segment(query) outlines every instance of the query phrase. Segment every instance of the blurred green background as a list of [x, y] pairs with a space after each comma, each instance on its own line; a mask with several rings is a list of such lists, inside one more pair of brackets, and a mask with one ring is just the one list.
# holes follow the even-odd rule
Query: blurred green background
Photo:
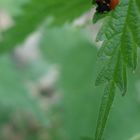
[[[94, 84], [99, 67], [97, 66], [98, 62], [96, 55], [97, 53], [97, 45], [92, 41], [99, 27], [98, 25], [92, 26], [89, 22], [84, 26], [77, 26], [77, 24], [66, 24], [62, 26], [57, 26], [49, 27], [47, 22], [41, 26], [41, 29], [36, 31], [26, 39], [24, 43], [11, 50], [6, 53], [0, 55], [0, 140], [81, 140], [85, 137], [93, 137], [94, 135], [100, 102], [102, 97], [103, 89], [99, 87], [95, 87]], [[106, 130], [105, 131], [104, 140], [140, 140], [139, 133], [140, 135], [140, 77], [139, 79], [140, 71], [140, 63], [136, 71], [133, 75], [128, 75], [129, 79], [127, 95], [124, 97], [117, 91], [116, 97], [110, 115]], [[11, 22], [13, 24], [12, 17], [22, 14], [21, 7], [29, 0], [0, 0], [0, 29], [1, 33]]]

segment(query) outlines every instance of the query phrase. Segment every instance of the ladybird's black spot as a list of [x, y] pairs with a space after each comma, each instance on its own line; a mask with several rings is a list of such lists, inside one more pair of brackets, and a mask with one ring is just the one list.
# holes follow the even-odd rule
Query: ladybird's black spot
[[106, 11], [110, 11], [110, 9], [108, 5], [104, 4], [100, 5], [96, 8], [96, 10], [99, 14], [100, 13], [104, 13]]
[[107, 11], [110, 11], [111, 10], [109, 6], [110, 2], [110, 0], [96, 0], [97, 7], [96, 10], [98, 13], [103, 13]]

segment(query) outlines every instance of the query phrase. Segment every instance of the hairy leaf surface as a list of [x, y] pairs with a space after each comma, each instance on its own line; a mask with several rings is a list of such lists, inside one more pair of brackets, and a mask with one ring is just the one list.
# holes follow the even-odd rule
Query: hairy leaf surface
[[[140, 19], [140, 2], [137, 0], [123, 0], [125, 1], [121, 1], [119, 5], [114, 11], [110, 12], [97, 37], [97, 40], [103, 41], [102, 47], [101, 48], [99, 52], [99, 57], [102, 58], [106, 59], [107, 62], [97, 76], [96, 85], [99, 85], [103, 83], [108, 83], [109, 86], [111, 84], [109, 83], [114, 83], [112, 87], [111, 85], [107, 93], [105, 88], [106, 93], [105, 98], [102, 99], [102, 103], [100, 109], [99, 117], [97, 126], [96, 131], [95, 139], [97, 140], [101, 140], [108, 115], [109, 115], [109, 111], [114, 98], [113, 99], [116, 85], [119, 88], [123, 96], [126, 93], [127, 89], [127, 70], [128, 66], [132, 71], [135, 71], [137, 64], [137, 49], [140, 45], [140, 25], [139, 27]], [[103, 114], [103, 110], [106, 110]]]

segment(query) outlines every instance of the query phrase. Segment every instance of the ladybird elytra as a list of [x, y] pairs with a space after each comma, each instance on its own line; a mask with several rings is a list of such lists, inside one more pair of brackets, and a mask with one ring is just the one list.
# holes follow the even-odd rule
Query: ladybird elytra
[[111, 11], [111, 10], [115, 9], [115, 7], [119, 4], [119, 0], [96, 0], [97, 7], [96, 10], [98, 13], [103, 13], [107, 11]]

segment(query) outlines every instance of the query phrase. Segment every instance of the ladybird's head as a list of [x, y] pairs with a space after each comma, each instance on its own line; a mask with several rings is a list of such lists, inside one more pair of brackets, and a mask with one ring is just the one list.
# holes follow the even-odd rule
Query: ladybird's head
[[96, 10], [98, 13], [102, 13], [107, 12], [114, 9], [118, 4], [119, 2], [119, 0], [96, 0], [97, 7]]

